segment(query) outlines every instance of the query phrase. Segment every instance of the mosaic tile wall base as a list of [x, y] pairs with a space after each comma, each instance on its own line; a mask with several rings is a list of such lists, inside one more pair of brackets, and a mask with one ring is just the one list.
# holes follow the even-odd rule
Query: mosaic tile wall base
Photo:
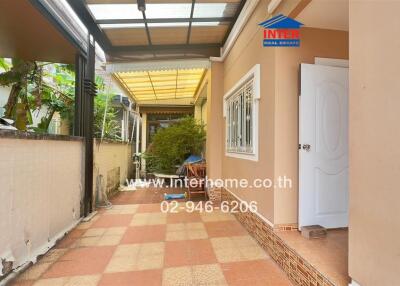
[[[297, 227], [291, 225], [287, 226], [280, 226], [275, 230], [262, 219], [258, 214], [250, 212], [241, 213], [235, 214], [237, 218], [250, 234], [254, 237], [264, 250], [268, 252], [270, 255], [285, 272], [295, 285], [308, 286], [335, 286], [328, 279], [315, 268], [302, 258], [295, 250], [290, 248], [275, 232], [281, 230], [290, 230]], [[228, 191], [222, 188], [221, 193], [221, 200], [230, 202], [238, 199]]]

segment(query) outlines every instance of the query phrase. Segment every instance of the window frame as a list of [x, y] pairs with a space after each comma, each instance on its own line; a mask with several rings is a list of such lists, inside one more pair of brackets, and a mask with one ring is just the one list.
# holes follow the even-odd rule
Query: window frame
[[[258, 161], [259, 157], [259, 111], [260, 89], [260, 64], [256, 64], [224, 95], [223, 110], [223, 116], [225, 119], [225, 156], [230, 157], [254, 161]], [[249, 80], [253, 80], [253, 96], [252, 100], [253, 105], [252, 110], [252, 148], [253, 152], [249, 153], [234, 151], [228, 151], [228, 127], [229, 129], [227, 114], [228, 111], [227, 100], [248, 83]]]

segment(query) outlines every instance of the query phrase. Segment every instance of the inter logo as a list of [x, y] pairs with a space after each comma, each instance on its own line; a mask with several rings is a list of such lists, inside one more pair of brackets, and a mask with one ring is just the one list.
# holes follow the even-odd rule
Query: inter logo
[[281, 14], [259, 24], [260, 26], [264, 27], [263, 36], [263, 47], [300, 47], [300, 28], [303, 24], [295, 20]]

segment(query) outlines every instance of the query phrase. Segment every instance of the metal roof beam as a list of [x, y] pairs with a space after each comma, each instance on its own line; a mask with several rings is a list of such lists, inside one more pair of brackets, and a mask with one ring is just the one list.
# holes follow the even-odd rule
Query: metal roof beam
[[226, 42], [238, 18], [243, 8], [246, 3], [246, 0], [241, 0], [241, 1], [238, 8], [237, 8], [233, 21], [231, 22], [229, 27], [227, 31], [223, 40], [223, 44], [224, 46]]
[[195, 49], [216, 48], [220, 48], [222, 44], [218, 43], [212, 43], [208, 44], [192, 44], [186, 45], [188, 44], [168, 45], [158, 45], [146, 46], [148, 45], [140, 46], [123, 46], [113, 47], [110, 52], [125, 52], [146, 51], [156, 51], [177, 50], [182, 50], [180, 49], [186, 50]]
[[146, 11], [142, 11], [143, 18], [145, 26], [146, 33], [148, 40], [149, 46], [152, 46], [152, 42], [150, 33], [147, 20], [145, 12]]
[[95, 22], [84, 1], [85, 0], [67, 0], [68, 3], [78, 16], [89, 31], [89, 33], [93, 35], [95, 39], [100, 45], [106, 53], [110, 48], [111, 48], [112, 44], [104, 33], [98, 26]]
[[190, 17], [189, 25], [188, 29], [187, 36], [186, 44], [189, 44], [191, 35], [192, 23], [194, 11], [196, 0], [192, 0], [191, 12]]
[[[147, 18], [146, 20], [142, 19], [112, 19], [96, 20], [95, 23], [98, 24], [144, 24], [145, 22], [150, 23], [174, 23], [191, 22], [195, 23], [214, 22], [231, 22], [235, 20], [235, 18], [233, 17], [210, 17], [208, 18], [159, 18], [149, 19]], [[73, 0], [68, 0], [71, 1]]]
[[116, 62], [120, 59], [131, 59], [135, 58], [140, 59], [147, 59], [151, 55], [163, 56], [166, 60], [170, 56], [171, 58], [178, 59], [187, 55], [191, 57], [206, 58], [214, 56], [220, 56], [221, 43], [214, 43], [212, 44], [192, 44], [168, 45], [136, 46], [122, 46], [114, 47], [108, 51], [108, 55], [110, 60]]

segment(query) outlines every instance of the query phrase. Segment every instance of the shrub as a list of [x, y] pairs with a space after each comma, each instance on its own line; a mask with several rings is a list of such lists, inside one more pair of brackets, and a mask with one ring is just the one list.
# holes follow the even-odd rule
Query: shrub
[[176, 165], [181, 165], [189, 155], [201, 155], [205, 140], [205, 132], [203, 126], [196, 123], [195, 119], [191, 117], [184, 117], [176, 123], [166, 128], [159, 129], [153, 138], [153, 141], [144, 155], [146, 162], [146, 169], [152, 172], [156, 172], [169, 174], [173, 174], [176, 169]]

